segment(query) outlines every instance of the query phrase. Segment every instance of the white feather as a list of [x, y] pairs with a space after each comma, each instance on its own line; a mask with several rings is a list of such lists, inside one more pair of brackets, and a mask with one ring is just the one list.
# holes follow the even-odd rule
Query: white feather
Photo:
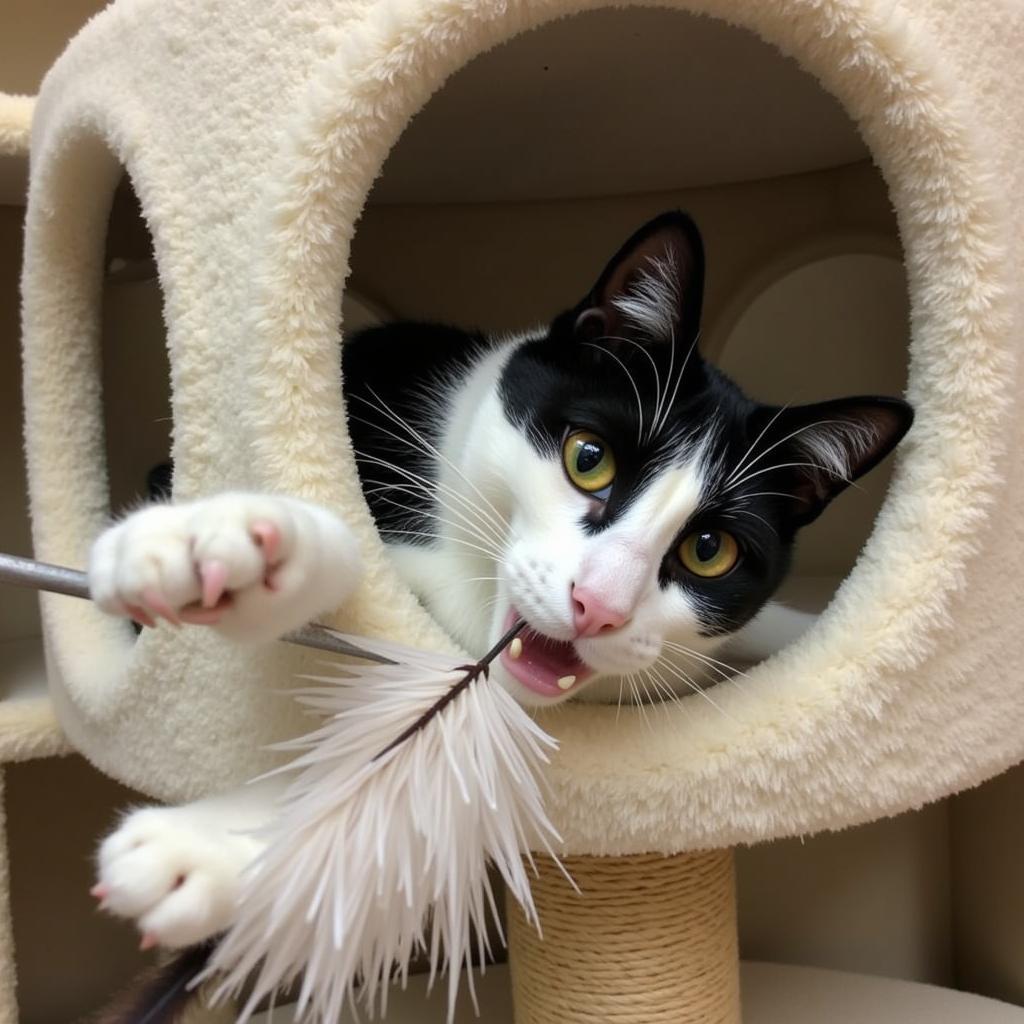
[[298, 998], [299, 1019], [334, 1023], [345, 1004], [361, 1003], [371, 1015], [385, 1009], [389, 981], [406, 975], [410, 960], [419, 950], [428, 952], [432, 977], [447, 968], [449, 1020], [454, 1012], [461, 967], [487, 954], [487, 914], [498, 920], [486, 866], [492, 862], [531, 921], [536, 922], [526, 866], [530, 848], [551, 850], [560, 841], [544, 810], [539, 780], [541, 767], [556, 744], [503, 689], [483, 679], [471, 685], [416, 735], [378, 760], [373, 759], [465, 674], [446, 657], [359, 637], [358, 643], [398, 662], [394, 665], [343, 667], [346, 677], [314, 677], [315, 686], [300, 692], [300, 700], [326, 721], [315, 732], [283, 746], [300, 754], [284, 771], [297, 773], [284, 798], [280, 816], [268, 832], [269, 846], [246, 873], [238, 919], [216, 950], [207, 973], [223, 972], [215, 1000], [239, 991], [254, 970], [256, 979], [238, 1021], [248, 1020], [260, 1001], [303, 976]]

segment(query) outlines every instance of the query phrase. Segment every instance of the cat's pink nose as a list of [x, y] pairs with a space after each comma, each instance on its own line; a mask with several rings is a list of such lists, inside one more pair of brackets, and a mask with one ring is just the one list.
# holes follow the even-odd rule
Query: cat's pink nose
[[604, 632], [620, 627], [628, 621], [628, 616], [611, 607], [591, 590], [574, 584], [571, 593], [575, 628], [579, 637], [592, 637]]

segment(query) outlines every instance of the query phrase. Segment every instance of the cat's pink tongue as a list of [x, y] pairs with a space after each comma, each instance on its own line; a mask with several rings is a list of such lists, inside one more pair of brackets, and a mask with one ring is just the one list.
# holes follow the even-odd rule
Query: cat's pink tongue
[[[550, 639], [527, 627], [520, 636], [501, 652], [501, 663], [512, 676], [531, 691], [545, 697], [559, 697], [563, 696], [592, 674], [592, 670], [580, 660], [572, 643]], [[504, 628], [509, 629], [519, 617], [514, 608], [509, 610]]]

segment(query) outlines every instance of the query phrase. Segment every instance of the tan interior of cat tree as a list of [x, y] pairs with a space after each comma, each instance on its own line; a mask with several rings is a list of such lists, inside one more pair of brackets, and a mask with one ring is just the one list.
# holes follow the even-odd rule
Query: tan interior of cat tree
[[[631, 19], [655, 43], [663, 37], [660, 20], [680, 15], [640, 10], [627, 15], [599, 15], [580, 62], [562, 68], [558, 103], [548, 109], [539, 95], [532, 116], [523, 89], [538, 79], [537, 67], [567, 23], [557, 24], [483, 59], [452, 83], [412, 126], [400, 145], [358, 229], [354, 245], [352, 286], [399, 315], [434, 316], [502, 328], [545, 316], [584, 287], [610, 247], [643, 217], [671, 204], [692, 209], [706, 230], [713, 266], [708, 305], [709, 337], [738, 376], [758, 363], [756, 347], [735, 356], [717, 322], [743, 322], [734, 300], [753, 301], [759, 290], [807, 262], [873, 255], [884, 261], [899, 250], [886, 191], [840, 111], [815, 84], [789, 67], [776, 78], [734, 82], [761, 96], [782, 88], [781, 79], [801, 80], [806, 91], [787, 92], [773, 120], [762, 110], [755, 119], [766, 143], [781, 139], [784, 145], [759, 151], [747, 125], [723, 119], [721, 83], [698, 82], [692, 113], [706, 111], [710, 128], [727, 122], [733, 130], [715, 133], [720, 146], [694, 145], [688, 131], [667, 129], [663, 102], [652, 103], [642, 74], [652, 66], [620, 45], [622, 19]], [[150, 281], [109, 281], [105, 301], [109, 436], [113, 489], [125, 499], [139, 486], [139, 470], [165, 456], [166, 428], [153, 416], [140, 431], [139, 409], [149, 409], [166, 382], [158, 288]], [[581, 160], [573, 147], [577, 126], [593, 112], [587, 68], [616, 79], [619, 123], [637, 128], [632, 143], [601, 149], [597, 159]], [[904, 348], [890, 361], [905, 315], [892, 291], [892, 273], [860, 265], [868, 281], [882, 279], [889, 299], [884, 332], [856, 334], [887, 364], [876, 389], [900, 391]], [[721, 67], [758, 71], [756, 62], [725, 63], [715, 45], [749, 47], [753, 40], [716, 22], [700, 22], [700, 53], [673, 53], [674, 69], [699, 67], [705, 75]], [[480, 155], [502, 101], [516, 115], [519, 137]], [[11, 597], [13, 614], [0, 620], [20, 637], [33, 628], [32, 601]], [[836, 552], [835, 537], [850, 537], [833, 513], [822, 525], [836, 524], [836, 535], [822, 534], [821, 554]], [[869, 528], [870, 500], [850, 495], [851, 518]], [[790, 307], [801, 339], [811, 337], [820, 307], [802, 317]], [[835, 273], [850, 271], [849, 263], [826, 269], [820, 294], [835, 297]], [[784, 65], [764, 47], [765, 67]], [[791, 383], [760, 377], [748, 387]], [[12, 531], [24, 530], [20, 511], [12, 513]], [[534, 158], [526, 167], [512, 158], [528, 150]], [[832, 365], [826, 349], [820, 366]]]

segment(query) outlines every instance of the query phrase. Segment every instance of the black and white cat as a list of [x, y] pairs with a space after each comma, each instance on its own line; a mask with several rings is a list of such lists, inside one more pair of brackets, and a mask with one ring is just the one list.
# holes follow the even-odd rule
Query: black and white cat
[[[842, 490], [887, 455], [912, 425], [912, 410], [898, 398], [856, 397], [785, 409], [756, 403], [697, 350], [705, 269], [701, 237], [689, 217], [671, 211], [642, 226], [616, 253], [586, 297], [542, 330], [499, 339], [443, 326], [400, 324], [370, 329], [343, 346], [347, 406], [363, 491], [399, 571], [430, 612], [469, 650], [481, 655], [522, 615], [529, 629], [500, 656], [491, 676], [527, 705], [550, 704], [571, 698], [616, 699], [639, 673], [660, 691], [693, 689], [693, 670], [729, 641], [765, 655], [802, 631], [808, 620], [768, 604], [788, 569], [795, 537]], [[342, 604], [360, 577], [359, 551], [346, 526], [328, 511], [288, 497], [225, 493], [188, 504], [152, 506], [128, 517], [96, 541], [89, 570], [94, 599], [106, 610], [152, 624], [161, 618], [209, 624], [243, 640], [266, 641]], [[268, 819], [277, 792], [268, 784], [177, 808], [148, 808], [130, 814], [100, 848], [97, 895], [111, 912], [136, 920], [146, 944], [186, 945], [207, 937], [230, 924], [240, 871], [259, 850], [258, 840], [238, 833]]]

